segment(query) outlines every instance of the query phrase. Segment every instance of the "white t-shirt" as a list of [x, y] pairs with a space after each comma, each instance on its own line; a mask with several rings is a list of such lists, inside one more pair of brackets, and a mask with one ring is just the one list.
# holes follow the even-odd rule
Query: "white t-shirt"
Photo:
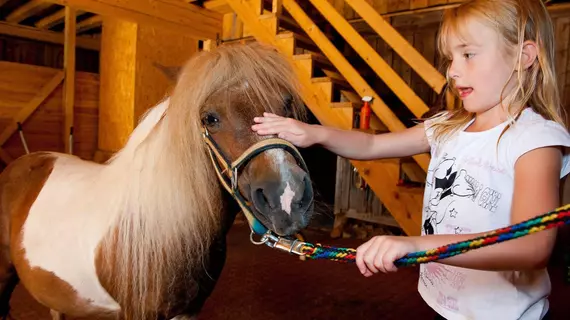
[[[427, 175], [422, 216], [422, 234], [463, 234], [484, 232], [510, 225], [510, 214], [514, 183], [514, 165], [518, 157], [535, 148], [556, 145], [570, 147], [570, 136], [566, 129], [553, 121], [548, 121], [531, 109], [526, 108], [515, 123], [503, 135], [497, 148], [497, 141], [507, 122], [483, 132], [467, 132], [463, 129], [439, 146], [433, 139], [433, 129], [428, 128], [431, 120], [425, 122], [426, 135], [431, 146], [431, 160]], [[470, 319], [529, 319], [536, 320], [541, 319], [548, 309], [548, 297], [551, 287], [547, 269], [527, 272], [511, 271], [496, 272], [475, 270], [435, 263], [421, 264], [418, 291], [429, 306], [449, 320]], [[570, 170], [570, 155], [565, 152], [560, 178], [564, 177]]]

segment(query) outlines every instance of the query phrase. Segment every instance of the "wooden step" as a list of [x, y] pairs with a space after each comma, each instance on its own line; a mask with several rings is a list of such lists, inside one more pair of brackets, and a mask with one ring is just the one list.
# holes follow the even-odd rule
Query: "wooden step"
[[243, 44], [252, 42], [256, 41], [255, 37], [251, 36], [247, 36], [242, 38], [234, 39], [223, 40], [222, 43], [225, 44], [239, 43], [243, 43]]
[[282, 15], [279, 16], [278, 20], [278, 24], [279, 28], [299, 34], [304, 34], [304, 31], [297, 23], [293, 18], [282, 14]]
[[309, 37], [305, 36], [295, 33], [287, 31], [288, 32], [281, 32], [276, 35], [277, 40], [278, 39], [286, 39], [293, 38], [295, 42], [295, 47], [304, 49], [313, 52], [320, 52], [320, 49]]
[[341, 90], [341, 95], [347, 100], [351, 102], [360, 103], [362, 103], [362, 98], [355, 92], [351, 90]]
[[303, 54], [294, 55], [292, 59], [296, 61], [303, 60], [312, 60], [315, 66], [322, 69], [327, 70], [336, 71], [336, 69], [332, 64], [324, 55], [317, 53], [307, 53]]
[[271, 20], [275, 20], [275, 28], [276, 26], [275, 32], [292, 32], [296, 34], [305, 35], [304, 30], [297, 24], [295, 20], [285, 15], [281, 15], [278, 17], [273, 13], [269, 12], [259, 16], [260, 21], [266, 25], [270, 25], [274, 22]]
[[426, 179], [426, 172], [412, 159], [407, 158], [403, 158], [402, 160], [401, 158], [401, 167], [403, 171], [412, 181], [417, 182], [424, 183]]
[[310, 80], [314, 83], [323, 83], [330, 82], [335, 86], [340, 87], [338, 88], [349, 89], [349, 90], [352, 88], [349, 83], [345, 80], [335, 78], [331, 77], [315, 77]]

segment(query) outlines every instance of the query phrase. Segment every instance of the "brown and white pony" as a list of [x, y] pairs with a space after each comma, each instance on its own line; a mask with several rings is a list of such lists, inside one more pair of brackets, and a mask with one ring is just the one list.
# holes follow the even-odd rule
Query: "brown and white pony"
[[[256, 44], [224, 46], [212, 52], [201, 52], [192, 57], [182, 70], [171, 96], [148, 111], [130, 137], [124, 148], [105, 164], [84, 161], [74, 156], [50, 152], [39, 152], [24, 156], [11, 163], [0, 175], [0, 317], [8, 315], [10, 295], [19, 280], [35, 299], [52, 310], [54, 320], [66, 315], [80, 317], [105, 317], [134, 320], [184, 318], [196, 315], [214, 287], [225, 261], [225, 236], [239, 210], [235, 202], [221, 186], [208, 155], [202, 133], [205, 128], [228, 158], [236, 159], [250, 146], [264, 139], [251, 130], [253, 118], [267, 111], [288, 116], [302, 116], [304, 108], [299, 97], [299, 85], [289, 62], [273, 48]], [[272, 149], [263, 152], [250, 161], [239, 174], [238, 189], [251, 204], [255, 218], [279, 235], [292, 235], [307, 226], [312, 214], [313, 193], [308, 173], [302, 170], [292, 155], [281, 149]]]

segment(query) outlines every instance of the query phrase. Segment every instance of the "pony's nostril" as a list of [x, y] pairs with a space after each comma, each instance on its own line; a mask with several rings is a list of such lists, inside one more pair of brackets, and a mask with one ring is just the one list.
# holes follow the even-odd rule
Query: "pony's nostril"
[[253, 202], [259, 210], [269, 207], [269, 202], [262, 188], [259, 188], [255, 190]]

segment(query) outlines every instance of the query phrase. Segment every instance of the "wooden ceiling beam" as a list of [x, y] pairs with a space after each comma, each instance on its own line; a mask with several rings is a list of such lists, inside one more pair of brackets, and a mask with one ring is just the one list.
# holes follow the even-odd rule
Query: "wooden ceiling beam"
[[[8, 23], [0, 21], [0, 34], [18, 37], [33, 40], [64, 45], [64, 34], [47, 30], [42, 30], [32, 27]], [[100, 49], [100, 40], [98, 39], [83, 37], [77, 37], [76, 44], [77, 47], [85, 49], [99, 51]]]
[[98, 27], [102, 25], [103, 17], [99, 15], [96, 15], [77, 23], [76, 28], [76, 32], [79, 33]]
[[[48, 29], [54, 26], [64, 22], [65, 14], [65, 9], [61, 9], [55, 13], [44, 18], [35, 23], [35, 27], [42, 29]], [[76, 10], [76, 15], [79, 16], [85, 13], [85, 11], [80, 10]]]
[[18, 23], [35, 14], [53, 5], [50, 3], [43, 0], [33, 0], [17, 8], [6, 17], [5, 21], [12, 23]]
[[179, 0], [63, 0], [44, 0], [46, 1], [66, 6], [71, 6], [78, 10], [83, 10], [104, 16], [114, 17], [142, 24], [161, 26], [179, 31], [191, 37], [204, 40], [211, 39], [216, 39], [216, 35], [222, 31], [222, 16], [220, 13], [183, 2]]
[[[204, 8], [217, 12], [221, 14], [233, 13], [234, 12], [227, 2], [226, 0], [210, 0], [203, 3]], [[185, 0], [190, 3], [194, 3], [198, 1], [196, 0]]]

